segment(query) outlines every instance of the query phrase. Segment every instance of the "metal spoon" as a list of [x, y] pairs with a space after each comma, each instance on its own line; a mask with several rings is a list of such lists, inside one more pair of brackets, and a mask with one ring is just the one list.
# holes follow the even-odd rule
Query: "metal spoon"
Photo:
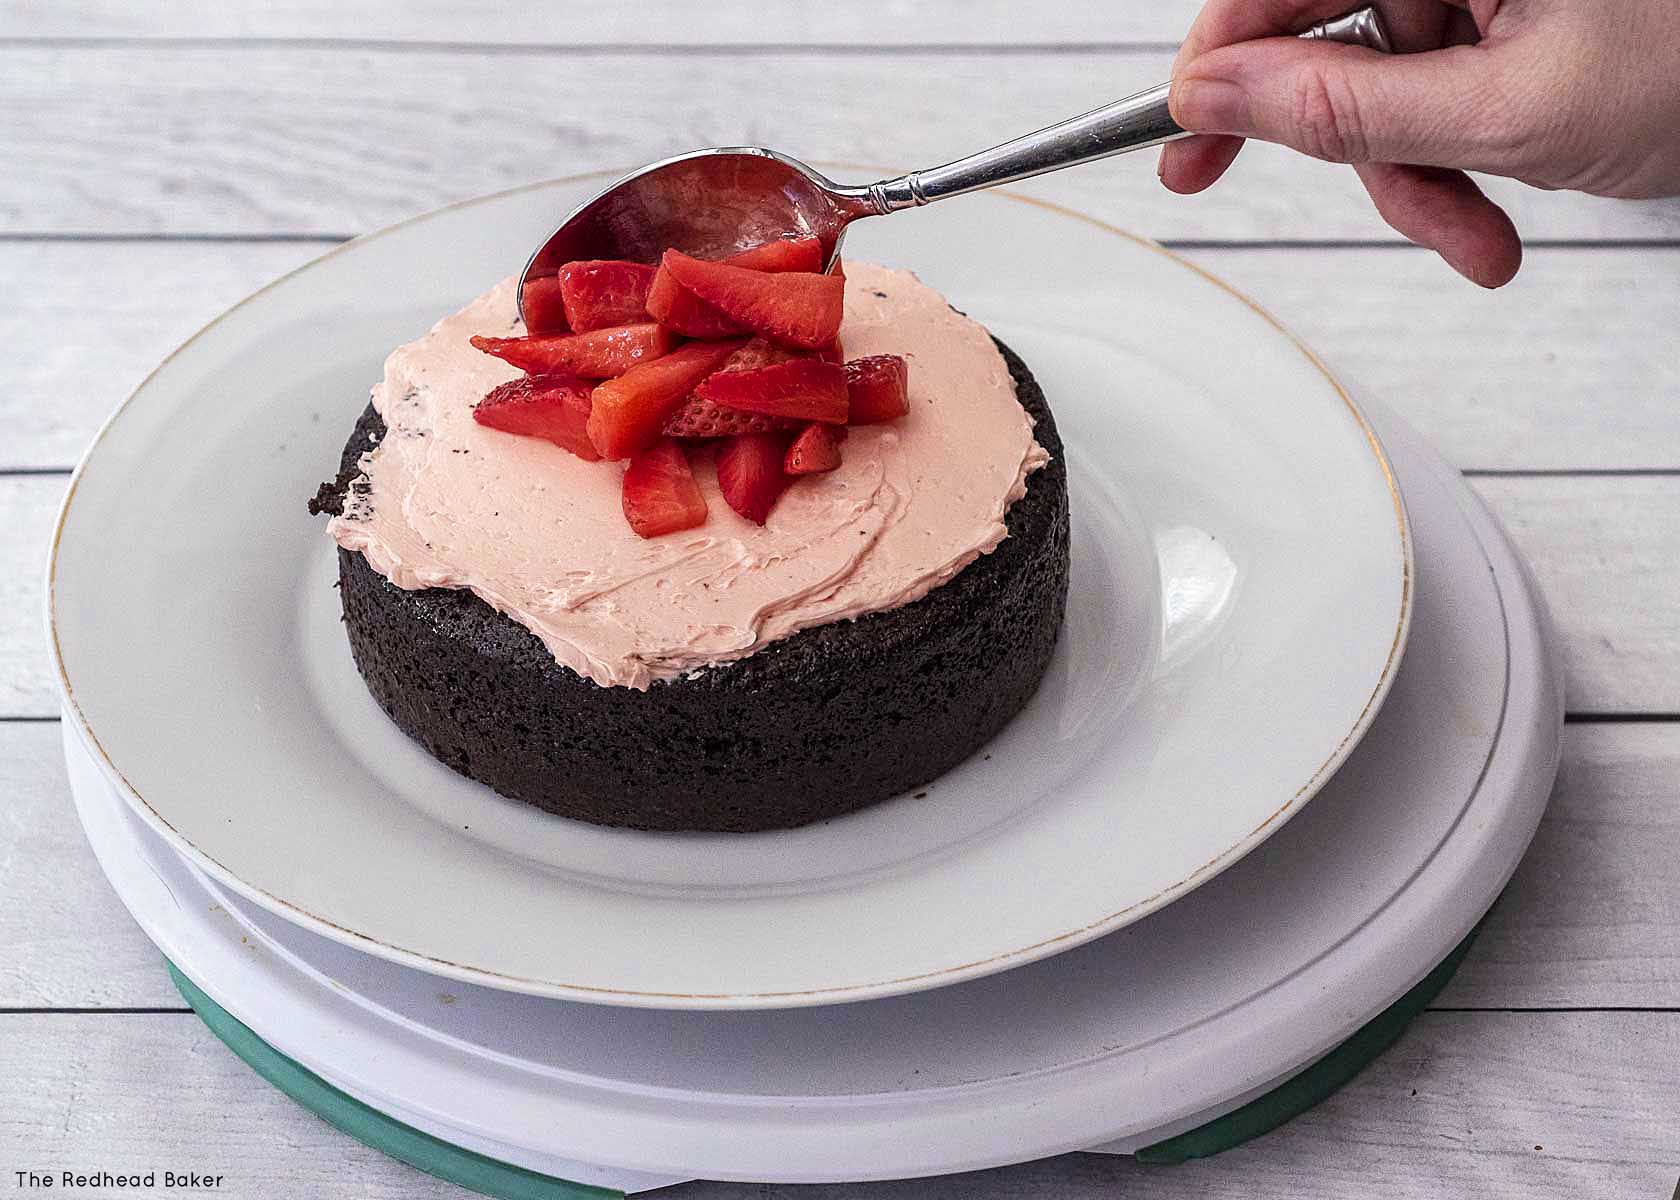
[[[1189, 136], [1169, 115], [1165, 83], [1100, 108], [947, 164], [862, 186], [838, 185], [795, 159], [762, 147], [723, 147], [700, 150], [648, 165], [622, 178], [573, 211], [528, 261], [519, 287], [522, 314], [525, 283], [580, 259], [620, 259], [652, 263], [669, 247], [700, 256], [716, 256], [789, 234], [820, 239], [826, 266], [832, 266], [849, 223]], [[1302, 35], [1390, 51], [1390, 43], [1378, 10], [1368, 7], [1317, 25]]]

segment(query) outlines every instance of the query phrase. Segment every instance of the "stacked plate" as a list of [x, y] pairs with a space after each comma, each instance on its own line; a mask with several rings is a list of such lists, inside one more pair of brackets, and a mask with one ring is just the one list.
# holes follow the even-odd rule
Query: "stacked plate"
[[808, 829], [753, 835], [650, 834], [577, 825], [505, 800], [445, 769], [393, 728], [362, 688], [337, 621], [332, 546], [302, 505], [331, 467], [385, 353], [504, 274], [597, 179], [589, 177], [476, 200], [358, 240], [255, 294], [176, 352], [106, 424], [73, 480], [49, 564], [49, 621], [63, 681], [67, 754], [84, 823], [109, 876], [208, 1021], [269, 1078], [353, 1132], [427, 1168], [498, 1195], [552, 1194], [568, 1180], [632, 1190], [681, 1179], [840, 1180], [953, 1172], [1084, 1148], [1201, 1153], [1274, 1124], [1364, 1061], [1340, 1044], [1387, 1012], [1391, 1035], [1488, 908], [1534, 831], [1555, 769], [1562, 696], [1537, 599], [1507, 540], [1449, 469], [1394, 417], [1355, 402], [1315, 357], [1253, 305], [1192, 266], [1098, 222], [1016, 197], [989, 195], [858, 227], [847, 253], [912, 267], [1023, 353], [1044, 386], [1067, 444], [1074, 526], [1072, 597], [1058, 655], [1041, 694], [983, 753], [918, 794]]

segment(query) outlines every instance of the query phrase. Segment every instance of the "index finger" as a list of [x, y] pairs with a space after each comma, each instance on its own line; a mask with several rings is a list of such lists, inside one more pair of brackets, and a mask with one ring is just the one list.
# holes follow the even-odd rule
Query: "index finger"
[[[1356, 0], [1209, 0], [1193, 23], [1174, 60], [1174, 72], [1200, 55], [1224, 46], [1260, 38], [1301, 33], [1317, 22], [1346, 14]], [[1450, 0], [1392, 0], [1378, 6], [1397, 51], [1406, 52], [1439, 47]]]
[[1258, 38], [1299, 33], [1315, 22], [1337, 16], [1348, 8], [1349, 0], [1208, 0], [1195, 19], [1175, 58], [1174, 69], [1213, 49]]

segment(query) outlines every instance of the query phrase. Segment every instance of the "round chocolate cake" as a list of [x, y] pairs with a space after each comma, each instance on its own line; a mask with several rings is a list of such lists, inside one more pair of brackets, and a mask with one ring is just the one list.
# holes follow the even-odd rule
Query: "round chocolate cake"
[[[974, 753], [1023, 707], [1041, 683], [1063, 621], [1068, 581], [1069, 525], [1065, 467], [1053, 417], [1026, 364], [999, 343], [1022, 405], [1035, 418], [1034, 437], [1051, 457], [1007, 512], [1008, 537], [920, 599], [905, 606], [804, 629], [741, 658], [639, 689], [599, 685], [562, 665], [536, 635], [463, 588], [397, 588], [356, 553], [339, 549], [341, 604], [355, 663], [373, 695], [394, 721], [443, 763], [507, 796], [563, 816], [601, 824], [655, 830], [753, 831], [796, 826], [831, 817], [913, 790]], [[322, 487], [310, 511], [340, 514], [363, 455], [384, 435], [386, 425], [370, 405], [345, 448], [337, 481]]]

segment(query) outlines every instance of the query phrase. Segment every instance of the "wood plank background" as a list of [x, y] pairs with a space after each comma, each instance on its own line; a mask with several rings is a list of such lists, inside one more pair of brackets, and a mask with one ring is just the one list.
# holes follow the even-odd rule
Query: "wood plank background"
[[[932, 165], [1164, 80], [1172, 57], [1166, 48], [1041, 51], [852, 52], [778, 47], [607, 52], [598, 48], [232, 43], [116, 43], [10, 46], [0, 81], [0, 111], [32, 113], [32, 120], [0, 124], [0, 159], [14, 166], [0, 177], [0, 234], [345, 235], [449, 202], [538, 178], [633, 165], [697, 146], [760, 143], [812, 160], [908, 166]], [[1351, 172], [1265, 146], [1253, 146], [1223, 185], [1190, 199], [1158, 187], [1150, 155], [1131, 156], [1034, 182], [1030, 190], [1167, 240], [1398, 240], [1375, 216]], [[1662, 201], [1628, 202], [1532, 191], [1499, 179], [1488, 183], [1530, 238], [1657, 241], [1680, 239], [1680, 211]]]
[[1020, 7], [1009, 0], [968, 0], [961, 4], [892, 0], [846, 5], [826, 0], [784, 0], [774, 5], [737, 0], [712, 0], [699, 15], [685, 0], [646, 0], [634, 5], [526, 4], [492, 0], [468, 6], [448, 0], [411, 0], [401, 5], [340, 4], [329, 0], [290, 0], [258, 6], [236, 6], [197, 0], [156, 0], [141, 11], [119, 0], [69, 0], [52, 6], [24, 7], [17, 15], [16, 34], [57, 40], [97, 38], [400, 42], [567, 47], [796, 45], [831, 49], [946, 46], [1010, 47], [1175, 44], [1200, 8], [1196, 0], [1159, 0], [1147, 5], [1108, 6], [1088, 3], [1049, 4], [1023, 22]]
[[[266, 1087], [184, 1011], [149, 945], [104, 884], [70, 811], [39, 614], [45, 537], [74, 460], [102, 418], [172, 347], [239, 297], [349, 236], [450, 201], [538, 178], [624, 166], [695, 145], [753, 141], [819, 160], [910, 165], [936, 162], [1161, 80], [1196, 2], [1019, 6], [1001, 0], [835, 3], [460, 4], [457, 0], [285, 0], [263, 5], [192, 0], [0, 0], [0, 448], [0, 958], [0, 1169], [167, 1163], [231, 1172], [224, 1195], [385, 1197], [463, 1194], [356, 1145]], [[1680, 202], [1609, 202], [1489, 182], [1530, 241], [1524, 273], [1500, 293], [1477, 291], [1382, 226], [1348, 172], [1258, 145], [1205, 197], [1170, 197], [1138, 156], [1035, 182], [1028, 190], [1166, 241], [1250, 293], [1425, 432], [1463, 469], [1533, 562], [1562, 633], [1571, 716], [1559, 785], [1535, 843], [1454, 981], [1392, 1051], [1329, 1102], [1275, 1133], [1218, 1159], [1171, 1169], [1084, 1155], [946, 1180], [831, 1188], [690, 1184], [668, 1194], [695, 1200], [1332, 1195], [1668, 1196], [1680, 1165], [1680, 447]]]

